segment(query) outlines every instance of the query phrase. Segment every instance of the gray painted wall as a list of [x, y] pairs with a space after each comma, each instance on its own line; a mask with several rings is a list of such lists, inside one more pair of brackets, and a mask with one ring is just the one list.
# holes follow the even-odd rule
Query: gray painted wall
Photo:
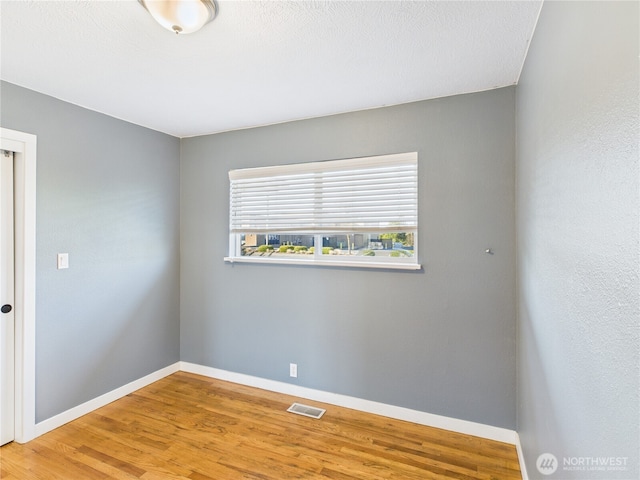
[[[603, 479], [638, 478], [639, 426], [639, 318], [639, 223], [640, 193], [638, 160], [639, 52], [639, 11], [637, 2], [545, 2], [517, 91], [517, 211], [519, 294], [518, 426], [530, 478]], [[564, 457], [575, 463], [581, 457], [628, 457], [626, 471], [563, 471]], [[548, 477], [539, 474], [535, 464], [540, 453], [553, 453], [561, 463], [559, 471]]]
[[[203, 365], [506, 428], [515, 429], [515, 199], [514, 186], [515, 90], [511, 88], [181, 140], [181, 360]], [[352, 269], [223, 263], [228, 243], [228, 175], [229, 169], [404, 152], [419, 152], [419, 252], [424, 271], [417, 273]], [[299, 378], [288, 378], [288, 363], [298, 363]], [[483, 253], [490, 246], [496, 255]]]
[[[3, 82], [1, 86], [1, 126], [38, 135], [37, 173], [36, 380], [36, 420], [40, 421], [87, 401], [179, 360], [179, 139], [118, 120]], [[56, 255], [60, 252], [69, 252], [70, 269], [56, 270]]]

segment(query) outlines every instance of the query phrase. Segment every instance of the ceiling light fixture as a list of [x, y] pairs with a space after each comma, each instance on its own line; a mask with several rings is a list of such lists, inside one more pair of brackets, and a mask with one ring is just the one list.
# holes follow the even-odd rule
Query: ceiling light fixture
[[178, 34], [185, 34], [192, 33], [199, 30], [206, 24], [213, 20], [216, 16], [217, 10], [214, 0], [138, 0], [139, 2], [161, 26]]

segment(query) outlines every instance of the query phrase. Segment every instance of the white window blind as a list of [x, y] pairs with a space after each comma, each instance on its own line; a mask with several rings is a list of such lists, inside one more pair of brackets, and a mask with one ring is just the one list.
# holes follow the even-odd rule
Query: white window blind
[[230, 233], [304, 232], [325, 234], [353, 232], [415, 232], [417, 228], [417, 152], [362, 158], [236, 170], [230, 171]]

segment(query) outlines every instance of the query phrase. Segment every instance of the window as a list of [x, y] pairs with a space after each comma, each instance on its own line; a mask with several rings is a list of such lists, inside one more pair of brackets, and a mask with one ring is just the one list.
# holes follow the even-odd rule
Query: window
[[230, 171], [230, 237], [229, 256], [224, 259], [230, 262], [249, 262], [313, 264], [413, 269], [419, 269], [417, 250], [417, 152], [381, 156], [237, 170]]

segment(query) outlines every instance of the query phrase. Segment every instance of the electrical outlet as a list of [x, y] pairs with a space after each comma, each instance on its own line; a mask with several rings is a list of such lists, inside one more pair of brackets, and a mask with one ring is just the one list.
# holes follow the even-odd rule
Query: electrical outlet
[[294, 363], [290, 363], [290, 371], [289, 373], [290, 377], [298, 377], [297, 364]]

